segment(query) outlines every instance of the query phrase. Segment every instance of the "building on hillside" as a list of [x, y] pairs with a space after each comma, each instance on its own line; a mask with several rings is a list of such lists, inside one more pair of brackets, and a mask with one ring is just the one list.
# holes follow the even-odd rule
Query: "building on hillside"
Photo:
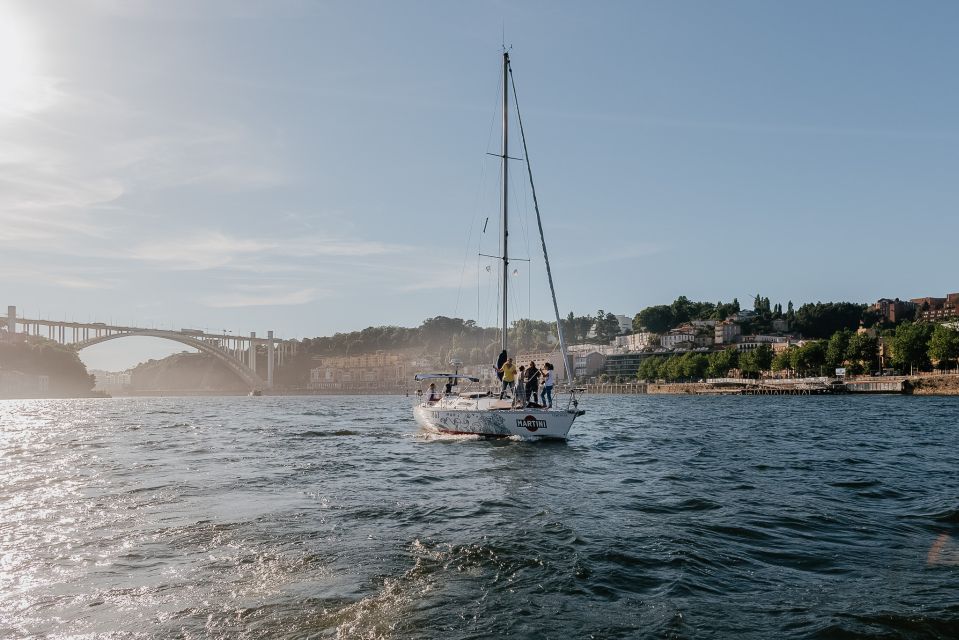
[[114, 390], [126, 388], [132, 385], [132, 371], [117, 372], [99, 371], [94, 371], [95, 381], [95, 387], [104, 390]]
[[693, 319], [695, 320], [690, 320], [688, 324], [700, 330], [707, 330], [712, 331], [719, 321], [710, 319], [704, 320]]
[[7, 398], [26, 398], [43, 396], [49, 393], [49, 376], [40, 374], [33, 374], [7, 369], [0, 369], [0, 397]]
[[514, 361], [517, 366], [522, 365], [528, 366], [530, 362], [534, 362], [541, 370], [546, 362], [548, 362], [553, 365], [555, 374], [558, 381], [566, 379], [566, 370], [564, 360], [558, 350], [550, 353], [543, 352], [537, 353], [525, 353], [517, 355]]
[[770, 343], [774, 353], [779, 353], [794, 347], [799, 347], [805, 345], [808, 341], [789, 336], [787, 336], [787, 340], [783, 342]]
[[633, 381], [636, 379], [638, 369], [643, 360], [651, 356], [649, 353], [642, 353], [630, 352], [632, 353], [616, 354], [607, 356], [603, 372], [612, 379], [617, 379]]
[[640, 332], [615, 338], [613, 345], [631, 351], [639, 351], [653, 344], [659, 344], [659, 335], [649, 332]]
[[605, 355], [609, 355], [623, 352], [625, 348], [614, 345], [576, 344], [574, 345], [568, 345], [567, 350], [568, 354], [581, 353], [597, 352]]
[[741, 335], [742, 331], [741, 326], [737, 323], [731, 320], [726, 320], [716, 325], [714, 329], [714, 344], [718, 346], [723, 345], [727, 345], [733, 343], [737, 337]]
[[959, 317], [959, 293], [950, 293], [944, 298], [928, 297], [912, 299], [911, 302], [915, 303], [920, 309], [919, 319], [926, 321], [941, 321]]
[[669, 349], [676, 349], [682, 347], [693, 348], [696, 344], [697, 335], [695, 332], [677, 329], [673, 329], [668, 333], [660, 338], [660, 343], [662, 347]]
[[902, 320], [914, 317], [915, 311], [917, 304], [911, 301], [903, 301], [897, 298], [893, 299], [882, 298], [872, 305], [871, 309], [876, 312], [881, 321], [889, 323], [896, 323]]
[[577, 379], [586, 379], [594, 377], [603, 371], [607, 356], [597, 351], [579, 352], [571, 355], [573, 362], [574, 377]]
[[877, 327], [872, 327], [866, 328], [861, 322], [855, 333], [858, 335], [864, 335], [870, 337], [878, 337], [879, 333]]
[[789, 323], [787, 319], [783, 318], [778, 318], [771, 321], [771, 325], [773, 330], [780, 333], [786, 333], [789, 329]]
[[378, 351], [374, 353], [351, 356], [313, 356], [313, 360], [316, 365], [310, 372], [309, 388], [316, 390], [331, 390], [340, 389], [347, 390], [395, 387], [406, 385], [413, 374], [410, 370], [410, 363], [398, 354]]
[[738, 351], [749, 351], [757, 348], [763, 345], [766, 345], [775, 350], [775, 345], [788, 344], [790, 341], [790, 337], [786, 336], [756, 335], [746, 335], [738, 337], [735, 345]]
[[911, 302], [923, 310], [935, 310], [940, 308], [946, 303], [946, 298], [942, 298], [926, 296], [927, 297], [922, 297], [910, 299]]

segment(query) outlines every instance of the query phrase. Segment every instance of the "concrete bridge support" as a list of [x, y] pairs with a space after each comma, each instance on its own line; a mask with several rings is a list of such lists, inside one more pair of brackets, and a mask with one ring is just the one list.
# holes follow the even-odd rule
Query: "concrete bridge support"
[[271, 389], [273, 385], [274, 365], [274, 357], [275, 353], [274, 344], [274, 333], [271, 329], [268, 333], [267, 354], [267, 384]]

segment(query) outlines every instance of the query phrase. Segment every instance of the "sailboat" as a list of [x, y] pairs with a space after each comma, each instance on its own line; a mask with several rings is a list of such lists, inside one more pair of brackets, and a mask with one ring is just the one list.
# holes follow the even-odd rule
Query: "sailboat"
[[[551, 409], [523, 407], [510, 398], [501, 398], [499, 392], [471, 390], [471, 385], [460, 391], [460, 382], [477, 383], [479, 378], [460, 375], [457, 368], [451, 373], [419, 373], [414, 378], [418, 382], [433, 381], [444, 382], [444, 393], [426, 394], [421, 401], [413, 407], [414, 418], [422, 428], [439, 433], [496, 437], [517, 436], [526, 439], [566, 439], [575, 419], [586, 412], [579, 408], [578, 394], [581, 390], [574, 387], [549, 262], [522, 123], [517, 104], [517, 113], [533, 200], [557, 324], [558, 338], [569, 388], [568, 397], [564, 408], [559, 401]], [[501, 161], [502, 175], [501, 179], [502, 255], [496, 258], [501, 261], [502, 289], [502, 351], [508, 353], [508, 288], [509, 284], [508, 205], [508, 160], [509, 124], [508, 112], [511, 75], [509, 52], [503, 51], [503, 84]], [[516, 380], [517, 385], [523, 384], [522, 380]]]

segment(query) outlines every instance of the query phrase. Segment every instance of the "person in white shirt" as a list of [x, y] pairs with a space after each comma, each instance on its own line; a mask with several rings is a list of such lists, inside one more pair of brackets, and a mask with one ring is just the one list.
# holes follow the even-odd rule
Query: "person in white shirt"
[[552, 408], [552, 394], [555, 383], [555, 374], [553, 365], [548, 362], [544, 364], [544, 383], [541, 400], [544, 408]]

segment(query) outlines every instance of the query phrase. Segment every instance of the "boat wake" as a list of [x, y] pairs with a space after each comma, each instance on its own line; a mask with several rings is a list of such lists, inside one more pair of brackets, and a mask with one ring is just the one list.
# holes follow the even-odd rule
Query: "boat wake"
[[417, 440], [427, 442], [446, 442], [469, 441], [479, 440], [483, 437], [478, 434], [452, 434], [429, 428], [423, 428], [417, 433], [411, 435]]

